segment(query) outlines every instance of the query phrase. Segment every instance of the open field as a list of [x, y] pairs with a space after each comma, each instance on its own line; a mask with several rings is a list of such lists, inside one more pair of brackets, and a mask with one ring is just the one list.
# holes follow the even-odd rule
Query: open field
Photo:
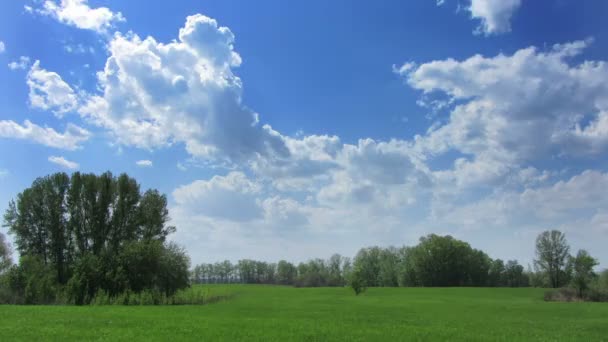
[[233, 295], [230, 299], [202, 306], [0, 306], [0, 341], [27, 340], [196, 340], [243, 340], [276, 341], [293, 340], [316, 341], [339, 340], [355, 341], [430, 340], [478, 340], [599, 341], [608, 339], [608, 303], [567, 303], [543, 302], [543, 289], [524, 288], [373, 288], [357, 298], [349, 288], [297, 288], [273, 286], [239, 285], [211, 285], [210, 293]]

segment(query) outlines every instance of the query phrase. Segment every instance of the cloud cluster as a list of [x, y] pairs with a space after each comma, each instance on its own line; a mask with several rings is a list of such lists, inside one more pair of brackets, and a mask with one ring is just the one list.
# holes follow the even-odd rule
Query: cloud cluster
[[240, 79], [233, 74], [232, 68], [240, 65], [242, 58], [233, 50], [234, 36], [228, 28], [219, 26], [215, 20], [201, 15], [187, 17], [185, 25], [179, 30], [179, 40], [164, 44], [151, 37], [143, 39], [132, 33], [125, 35], [117, 33], [109, 43], [108, 50], [110, 55], [102, 72], [98, 73], [99, 83], [102, 94], [91, 95], [79, 112], [92, 123], [108, 129], [119, 143], [149, 149], [157, 148], [178, 143], [184, 144], [190, 154], [199, 158], [224, 158], [233, 162], [247, 160], [257, 155], [286, 157], [289, 153], [280, 135], [269, 127], [260, 125], [258, 115], [241, 103], [242, 84]]
[[27, 77], [27, 84], [29, 87], [29, 99], [31, 107], [43, 110], [48, 110], [52, 112], [57, 116], [61, 117], [65, 113], [75, 110], [78, 104], [78, 97], [74, 91], [57, 73], [48, 71], [40, 67], [40, 62], [36, 60], [31, 67]]
[[14, 70], [23, 70], [27, 69], [30, 64], [30, 58], [26, 56], [21, 56], [18, 60], [10, 62], [8, 65], [9, 69]]
[[[54, 0], [46, 0], [37, 12], [51, 17], [62, 23], [82, 29], [103, 33], [113, 27], [116, 22], [126, 21], [120, 12], [113, 12], [106, 7], [93, 8], [89, 7], [86, 0], [61, 0], [58, 2]], [[32, 11], [30, 7], [29, 11]]]
[[414, 148], [423, 155], [435, 156], [456, 150], [465, 156], [455, 161], [453, 172], [461, 173], [452, 176], [486, 182], [492, 179], [500, 180], [514, 168], [534, 162], [598, 155], [606, 150], [608, 139], [607, 113], [608, 107], [608, 84], [604, 81], [608, 75], [608, 65], [602, 61], [596, 62], [588, 61], [572, 66], [570, 62], [571, 58], [580, 54], [591, 41], [587, 40], [554, 46], [546, 52], [533, 47], [522, 49], [511, 55], [500, 54], [494, 57], [474, 56], [462, 61], [450, 59], [430, 62], [400, 73], [413, 88], [421, 90], [425, 94], [438, 93], [447, 97], [450, 103], [458, 103], [452, 109], [447, 123], [437, 126], [426, 135], [416, 137]]
[[[561, 225], [571, 232], [575, 226], [598, 235], [608, 233], [608, 214], [596, 184], [608, 183], [608, 176], [600, 171], [578, 170], [569, 173], [561, 166], [581, 159], [595, 161], [605, 154], [608, 144], [608, 67], [605, 61], [577, 61], [592, 40], [570, 42], [545, 49], [531, 47], [490, 57], [475, 55], [463, 60], [447, 59], [418, 64], [410, 62], [394, 69], [411, 88], [422, 93], [419, 104], [433, 110], [439, 118], [427, 131], [410, 140], [395, 139], [383, 141], [366, 138], [347, 144], [337, 136], [319, 135], [287, 136], [262, 123], [258, 114], [242, 103], [243, 84], [234, 71], [243, 62], [234, 47], [235, 34], [208, 17], [199, 14], [188, 17], [175, 40], [161, 43], [153, 37], [143, 38], [131, 32], [107, 36], [108, 56], [104, 68], [97, 73], [96, 91], [76, 91], [56, 74], [33, 63], [27, 76], [31, 106], [62, 116], [71, 111], [79, 114], [87, 124], [106, 130], [117, 144], [147, 149], [184, 148], [194, 162], [228, 168], [229, 172], [195, 180], [173, 190], [171, 213], [181, 235], [193, 250], [203, 244], [210, 251], [219, 251], [225, 257], [262, 240], [268, 246], [309, 239], [305, 255], [318, 254], [310, 251], [321, 241], [328, 241], [328, 248], [351, 255], [354, 251], [331, 246], [349, 236], [348, 245], [413, 243], [419, 235], [432, 232], [460, 235], [483, 228], [522, 233]], [[70, 123], [64, 133], [25, 122], [23, 126], [10, 121], [0, 121], [0, 135], [33, 140], [48, 146], [72, 150], [88, 139], [91, 133]], [[471, 1], [470, 14], [483, 22], [480, 28], [486, 35], [510, 31], [510, 20], [522, 1]], [[84, 1], [61, 1], [63, 7], [83, 8]], [[79, 166], [60, 157], [52, 161], [68, 168]], [[78, 25], [61, 18], [67, 24], [109, 29], [108, 25]], [[143, 167], [153, 166], [150, 160], [139, 160], [135, 165]], [[179, 170], [187, 170], [183, 163], [178, 163]], [[513, 233], [511, 239], [523, 238]]]

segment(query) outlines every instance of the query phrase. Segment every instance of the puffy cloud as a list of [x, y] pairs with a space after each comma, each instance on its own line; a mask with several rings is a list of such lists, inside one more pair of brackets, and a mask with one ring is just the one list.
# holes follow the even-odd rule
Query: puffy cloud
[[[43, 3], [43, 7], [36, 12], [50, 16], [62, 23], [82, 29], [91, 30], [98, 32], [105, 32], [112, 27], [116, 22], [125, 21], [125, 19], [119, 11], [115, 13], [106, 7], [93, 8], [89, 7], [86, 0], [62, 0], [58, 2], [54, 0], [48, 0]], [[33, 10], [30, 8], [29, 13]], [[28, 10], [26, 6], [26, 11]]]
[[151, 167], [153, 166], [153, 162], [149, 160], [138, 160], [137, 162], [136, 160], [136, 165], [140, 167]]
[[73, 170], [79, 168], [79, 164], [75, 162], [71, 161], [68, 160], [61, 156], [49, 156], [48, 161], [55, 164], [67, 169]]
[[98, 73], [99, 85], [103, 93], [89, 97], [79, 112], [93, 123], [104, 127], [111, 131], [119, 143], [150, 149], [182, 142], [190, 154], [201, 159], [218, 158], [239, 161], [247, 160], [259, 155], [270, 157], [287, 157], [289, 152], [281, 136], [269, 127], [260, 125], [257, 114], [241, 104], [242, 83], [231, 70], [242, 62], [233, 47], [234, 36], [228, 28], [219, 26], [215, 20], [198, 14], [187, 18], [185, 25], [179, 30], [179, 40], [164, 44], [151, 37], [143, 39], [134, 34], [116, 34], [109, 43], [109, 56], [104, 70]]
[[67, 150], [75, 150], [80, 148], [81, 143], [88, 140], [91, 135], [91, 133], [85, 129], [70, 123], [67, 124], [66, 130], [62, 133], [56, 131], [52, 128], [39, 126], [26, 119], [22, 125], [10, 120], [0, 120], [0, 137], [9, 138], [30, 140], [37, 143], [50, 147]]
[[511, 31], [511, 19], [514, 14], [521, 5], [521, 0], [471, 0], [471, 4], [469, 8], [472, 18], [481, 20], [481, 25], [477, 28], [477, 32], [480, 32], [486, 35], [505, 33]]
[[234, 171], [224, 176], [214, 176], [209, 180], [198, 180], [187, 185], [181, 186], [173, 191], [173, 196], [178, 207], [178, 209], [189, 213], [193, 215], [198, 215], [234, 221], [247, 221], [261, 217], [262, 211], [257, 198], [261, 190], [261, 185], [254, 181], [249, 180], [246, 175], [241, 172]]
[[8, 65], [9, 69], [14, 70], [15, 70], [19, 69], [24, 70], [28, 68], [30, 64], [30, 58], [26, 56], [20, 56], [19, 60], [10, 62]]
[[608, 108], [608, 84], [604, 81], [608, 75], [608, 65], [603, 61], [587, 61], [571, 67], [568, 59], [581, 53], [590, 41], [579, 41], [556, 46], [543, 53], [532, 47], [520, 50], [511, 55], [500, 55], [493, 57], [474, 56], [463, 61], [450, 59], [425, 63], [402, 74], [413, 88], [422, 90], [424, 94], [440, 93], [448, 97], [448, 101], [456, 103], [446, 124], [433, 127], [427, 135], [415, 137], [415, 148], [420, 154], [430, 156], [443, 154], [451, 150], [463, 153], [467, 158], [458, 162], [457, 168], [466, 171], [486, 169], [490, 174], [501, 174], [509, 165], [516, 168], [523, 163], [545, 159], [575, 157], [598, 154], [604, 151], [607, 146], [606, 112]]
[[36, 61], [32, 66], [27, 76], [27, 83], [29, 87], [29, 100], [32, 107], [44, 110], [50, 110], [56, 115], [60, 117], [64, 114], [77, 108], [78, 102], [78, 98], [74, 91], [57, 73], [48, 71], [40, 67], [40, 62]]
[[5, 51], [5, 43], [2, 41], [0, 41], [0, 54], [4, 53]]

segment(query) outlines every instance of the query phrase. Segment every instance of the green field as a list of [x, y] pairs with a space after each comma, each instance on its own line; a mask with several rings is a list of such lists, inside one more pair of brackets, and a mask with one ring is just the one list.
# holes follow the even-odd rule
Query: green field
[[213, 304], [195, 306], [0, 306], [0, 341], [33, 340], [200, 340], [212, 341], [227, 340], [283, 341], [287, 340], [324, 341], [340, 340], [351, 341], [437, 340], [571, 341], [597, 341], [608, 340], [608, 303], [571, 303], [543, 302], [543, 289], [523, 288], [512, 289], [488, 288], [372, 288], [357, 298], [349, 288], [297, 288], [274, 286], [240, 285], [210, 285], [210, 292], [220, 295], [231, 294], [230, 298]]

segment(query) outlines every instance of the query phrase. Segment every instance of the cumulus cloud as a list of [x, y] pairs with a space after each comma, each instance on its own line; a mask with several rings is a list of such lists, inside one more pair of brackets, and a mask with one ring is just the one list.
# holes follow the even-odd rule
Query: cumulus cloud
[[136, 165], [140, 167], [151, 167], [153, 166], [153, 162], [149, 160], [138, 160], [137, 162], [136, 160]]
[[30, 58], [26, 56], [20, 56], [20, 57], [17, 61], [13, 61], [8, 64], [9, 69], [13, 70], [17, 70], [19, 69], [24, 70], [28, 68], [30, 64]]
[[91, 133], [85, 129], [70, 123], [67, 124], [66, 130], [62, 133], [58, 132], [52, 128], [39, 126], [27, 120], [21, 125], [11, 120], [0, 120], [0, 137], [18, 139], [28, 140], [50, 147], [67, 150], [75, 150], [81, 148], [81, 144], [89, 139]]
[[79, 168], [79, 164], [75, 162], [71, 161], [68, 160], [61, 156], [49, 156], [48, 161], [55, 164], [67, 169], [73, 170]]
[[2, 41], [0, 41], [0, 54], [4, 53], [5, 51], [5, 43]]
[[204, 159], [224, 158], [233, 161], [243, 161], [259, 155], [285, 157], [289, 154], [282, 137], [268, 126], [259, 124], [258, 114], [241, 104], [242, 82], [233, 72], [232, 68], [239, 66], [242, 58], [233, 49], [234, 36], [228, 28], [219, 26], [215, 20], [199, 14], [187, 18], [185, 25], [180, 29], [178, 40], [168, 43], [161, 43], [150, 37], [143, 39], [134, 34], [116, 34], [109, 43], [109, 56], [104, 70], [97, 75], [102, 94], [91, 95], [80, 110], [81, 114], [94, 124], [108, 128], [119, 143], [149, 149], [170, 145], [174, 143], [183, 143], [190, 155]]
[[469, 8], [472, 18], [479, 19], [481, 23], [476, 32], [482, 33], [486, 35], [505, 33], [511, 31], [511, 18], [521, 5], [522, 0], [471, 0], [471, 4]]
[[454, 169], [477, 177], [467, 177], [482, 182], [492, 179], [500, 180], [510, 170], [534, 161], [598, 155], [607, 149], [608, 143], [606, 112], [608, 108], [608, 84], [604, 81], [608, 75], [608, 65], [603, 61], [589, 61], [571, 66], [570, 58], [581, 53], [591, 40], [587, 40], [554, 46], [547, 51], [540, 51], [534, 47], [525, 48], [510, 55], [501, 54], [494, 57], [474, 56], [462, 61], [450, 59], [435, 61], [423, 64], [402, 74], [413, 88], [421, 90], [424, 94], [441, 93], [457, 106], [453, 106], [447, 123], [432, 128], [428, 134], [416, 137], [414, 149], [428, 158], [456, 150], [465, 156], [455, 161]]
[[31, 67], [27, 77], [27, 83], [29, 87], [29, 97], [30, 105], [34, 108], [51, 111], [60, 117], [64, 114], [77, 108], [78, 102], [78, 97], [72, 88], [55, 72], [48, 71], [40, 67], [40, 62], [36, 60]]
[[[608, 213], [597, 208], [589, 183], [603, 184], [605, 174], [592, 170], [562, 181], [561, 169], [546, 170], [539, 166], [567, 160], [601, 157], [608, 146], [608, 104], [606, 84], [608, 66], [602, 61], [574, 62], [591, 41], [571, 42], [543, 50], [533, 47], [491, 57], [476, 55], [463, 60], [448, 59], [421, 63], [408, 62], [392, 69], [423, 95], [418, 103], [447, 118], [438, 119], [427, 131], [411, 140], [377, 140], [363, 138], [348, 144], [335, 135], [285, 135], [262, 123], [258, 114], [241, 102], [243, 84], [234, 72], [242, 61], [234, 46], [236, 40], [230, 29], [201, 14], [189, 16], [174, 41], [164, 42], [130, 33], [109, 36], [106, 65], [97, 75], [97, 92], [78, 93], [58, 76], [34, 63], [27, 78], [35, 98], [31, 106], [52, 111], [59, 116], [70, 111], [78, 112], [87, 123], [107, 130], [115, 143], [153, 150], [166, 147], [184, 148], [190, 155], [187, 166], [206, 165], [231, 170], [226, 174], [197, 180], [174, 189], [171, 214], [184, 241], [200, 241], [190, 247], [192, 253], [202, 248], [221, 253], [232, 250], [232, 257], [256, 243], [263, 256], [273, 253], [267, 247], [289, 242], [280, 240], [280, 234], [295, 234], [299, 240], [319, 234], [299, 247], [308, 256], [322, 240], [333, 253], [347, 235], [354, 249], [367, 244], [389, 244], [415, 242], [419, 235], [434, 232], [457, 233], [479, 227], [513, 227], [520, 232], [534, 225], [545, 228], [564, 222], [572, 227], [581, 222], [587, 231], [603, 232]], [[512, 14], [520, 6], [520, 1], [490, 2], [472, 1], [471, 13], [482, 20], [481, 30], [488, 35], [508, 31]], [[55, 141], [72, 139], [72, 150], [88, 138], [89, 133], [59, 133], [27, 122], [22, 126], [8, 120], [0, 123], [0, 135]], [[152, 166], [152, 161], [136, 161], [137, 166]], [[561, 203], [556, 199], [573, 199], [579, 204]], [[178, 170], [185, 170], [187, 165], [177, 163]], [[577, 190], [588, 194], [575, 197]]]
[[260, 184], [247, 178], [245, 174], [241, 172], [234, 171], [224, 176], [214, 176], [209, 180], [198, 180], [187, 185], [181, 186], [173, 191], [173, 196], [180, 209], [184, 210], [194, 215], [199, 215], [235, 221], [245, 221], [260, 217], [262, 213], [257, 197], [261, 190]]
[[[87, 0], [62, 0], [58, 2], [54, 0], [48, 0], [43, 3], [42, 9], [35, 10], [40, 14], [47, 15], [62, 23], [82, 29], [91, 30], [102, 33], [113, 27], [116, 22], [126, 21], [120, 12], [113, 12], [106, 7], [92, 8], [88, 6]], [[33, 12], [30, 6], [29, 12]]]

